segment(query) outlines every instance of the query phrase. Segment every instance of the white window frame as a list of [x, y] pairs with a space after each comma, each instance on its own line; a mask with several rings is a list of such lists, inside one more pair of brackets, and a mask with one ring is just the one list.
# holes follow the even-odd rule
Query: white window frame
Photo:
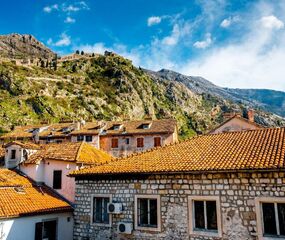
[[279, 224], [278, 214], [276, 214], [277, 210], [277, 203], [285, 203], [285, 198], [283, 197], [259, 197], [255, 198], [256, 215], [257, 229], [258, 239], [261, 240], [273, 240], [282, 239], [279, 237], [274, 237], [264, 236], [263, 220], [262, 207], [262, 203], [274, 203], [275, 211], [276, 224], [277, 230], [277, 234], [280, 230], [278, 226], [280, 225]]
[[[222, 227], [221, 216], [220, 197], [218, 196], [188, 196], [188, 202], [189, 222], [189, 234], [195, 236], [200, 235], [198, 236], [217, 237], [222, 237]], [[215, 201], [216, 203], [217, 223], [217, 232], [204, 230], [198, 230], [194, 229], [195, 216], [194, 215], [194, 201]]]
[[91, 208], [90, 223], [93, 225], [100, 226], [111, 227], [112, 225], [112, 214], [109, 214], [109, 222], [108, 224], [102, 223], [93, 222], [94, 206], [94, 199], [95, 197], [100, 198], [107, 198], [107, 196], [110, 200], [110, 203], [112, 203], [112, 194], [92, 194], [91, 197]]
[[[138, 230], [144, 230], [149, 231], [160, 232], [161, 230], [161, 199], [160, 195], [135, 195], [135, 229]], [[157, 226], [156, 228], [150, 227], [143, 227], [138, 225], [138, 199], [156, 199], [157, 201]]]

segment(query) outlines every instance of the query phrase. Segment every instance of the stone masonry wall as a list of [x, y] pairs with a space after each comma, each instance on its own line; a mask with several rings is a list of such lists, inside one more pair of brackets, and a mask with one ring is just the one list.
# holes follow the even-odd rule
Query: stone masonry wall
[[[271, 173], [227, 173], [203, 174], [195, 175], [191, 174], [179, 175], [156, 175], [137, 179], [105, 180], [81, 180], [77, 179], [76, 194], [76, 202], [74, 232], [74, 239], [79, 240], [92, 239], [96, 240], [113, 239], [181, 239], [208, 239], [221, 239], [238, 240], [257, 239], [257, 234], [255, 197], [276, 197], [280, 198], [285, 196], [285, 178], [283, 172], [273, 172]], [[189, 235], [188, 204], [188, 196], [198, 196], [219, 196], [221, 207], [222, 238], [216, 237], [207, 237], [200, 235]], [[159, 194], [161, 197], [161, 223], [162, 227], [161, 232], [139, 231], [135, 229], [131, 235], [123, 235], [117, 234], [117, 223], [121, 221], [134, 222], [134, 196], [137, 194]], [[112, 227], [103, 227], [90, 223], [91, 207], [91, 194], [112, 194], [113, 201], [123, 203], [124, 209], [123, 213], [118, 215], [112, 215]]]

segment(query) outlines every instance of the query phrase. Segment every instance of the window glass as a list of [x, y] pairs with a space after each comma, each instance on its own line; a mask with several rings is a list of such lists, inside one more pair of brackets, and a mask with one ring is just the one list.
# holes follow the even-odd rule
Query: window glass
[[53, 188], [56, 189], [61, 189], [62, 185], [61, 187], [62, 183], [62, 171], [60, 170], [54, 170], [53, 175]]
[[278, 212], [279, 223], [280, 231], [280, 235], [281, 235], [285, 236], [285, 203], [279, 203], [277, 204]]
[[217, 217], [216, 206], [216, 202], [214, 201], [207, 201], [206, 204], [207, 223], [207, 229], [212, 230], [217, 230]]
[[16, 150], [11, 150], [11, 159], [15, 159], [16, 157]]
[[262, 203], [263, 220], [264, 228], [264, 234], [272, 235], [276, 235], [277, 233], [276, 225], [275, 214], [274, 203]]
[[94, 197], [93, 202], [93, 222], [97, 223], [101, 223], [108, 224], [109, 222], [109, 214], [107, 211], [107, 206], [110, 201], [110, 198], [106, 197]]
[[157, 205], [157, 199], [152, 199], [140, 198], [142, 199], [138, 199], [138, 226], [147, 227], [151, 227], [156, 228], [158, 225]]
[[130, 142], [130, 140], [131, 139], [127, 138], [126, 137], [125, 142], [128, 146]]
[[92, 136], [88, 135], [85, 136], [86, 142], [92, 142]]
[[83, 141], [84, 140], [84, 136], [82, 135], [78, 135], [77, 137], [77, 141]]
[[205, 229], [205, 225], [204, 208], [204, 201], [194, 201], [194, 210], [195, 216], [194, 214], [195, 218], [195, 228], [201, 229]]

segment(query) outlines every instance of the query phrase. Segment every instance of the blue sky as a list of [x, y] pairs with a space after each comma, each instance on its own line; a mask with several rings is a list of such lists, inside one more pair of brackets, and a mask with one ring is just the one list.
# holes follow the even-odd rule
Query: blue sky
[[79, 49], [88, 52], [95, 52], [102, 53], [106, 50], [110, 50], [131, 59], [135, 65], [155, 70], [167, 68], [189, 75], [203, 76], [218, 85], [228, 87], [251, 88], [265, 88], [285, 90], [285, 70], [284, 66], [285, 58], [285, 1], [281, 0], [269, 1], [221, 0], [100, 0], [10, 0], [1, 2], [0, 17], [0, 34], [16, 33], [28, 33], [33, 35], [49, 47], [61, 55], [67, 54]]

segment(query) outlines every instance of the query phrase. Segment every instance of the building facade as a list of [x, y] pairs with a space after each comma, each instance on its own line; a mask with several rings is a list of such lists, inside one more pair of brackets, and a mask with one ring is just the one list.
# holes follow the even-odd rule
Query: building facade
[[[285, 128], [269, 128], [265, 129], [199, 136], [182, 142], [107, 163], [100, 166], [80, 170], [70, 173], [76, 180], [74, 239], [176, 239], [215, 240], [219, 239], [244, 240], [263, 240], [284, 239], [285, 232]], [[113, 208], [109, 207], [108, 203], [112, 204]]]

